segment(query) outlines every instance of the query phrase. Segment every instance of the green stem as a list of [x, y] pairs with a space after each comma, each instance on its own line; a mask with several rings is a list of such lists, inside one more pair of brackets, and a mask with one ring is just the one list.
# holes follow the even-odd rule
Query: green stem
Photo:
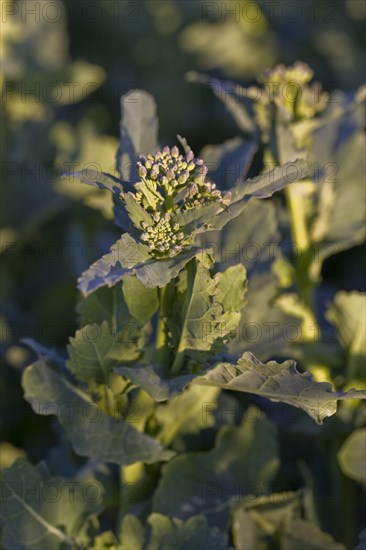
[[167, 318], [169, 317], [171, 308], [172, 300], [175, 289], [174, 283], [172, 280], [167, 286], [161, 289], [158, 289], [159, 301], [159, 315], [157, 324], [156, 341], [156, 346], [155, 359], [159, 364], [167, 366], [169, 362], [170, 350], [168, 336]]
[[184, 337], [186, 330], [187, 318], [187, 314], [191, 299], [192, 295], [193, 289], [196, 273], [196, 262], [193, 258], [193, 260], [189, 261], [186, 267], [187, 277], [187, 285], [186, 298], [184, 306], [182, 318], [185, 319], [181, 328], [180, 338], [175, 357], [171, 370], [171, 375], [177, 375], [181, 370], [183, 366], [185, 355]]

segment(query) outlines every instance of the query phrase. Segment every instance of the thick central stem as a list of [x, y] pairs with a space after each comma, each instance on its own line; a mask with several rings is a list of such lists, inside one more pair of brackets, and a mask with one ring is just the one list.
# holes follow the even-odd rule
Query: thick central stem
[[171, 375], [177, 375], [181, 370], [183, 366], [185, 356], [184, 337], [186, 329], [187, 318], [187, 314], [191, 300], [193, 289], [196, 273], [196, 264], [195, 260], [190, 260], [186, 266], [187, 276], [187, 284], [186, 297], [184, 307], [182, 314], [183, 324], [182, 322], [180, 338], [176, 353], [175, 359], [172, 366], [171, 371]]

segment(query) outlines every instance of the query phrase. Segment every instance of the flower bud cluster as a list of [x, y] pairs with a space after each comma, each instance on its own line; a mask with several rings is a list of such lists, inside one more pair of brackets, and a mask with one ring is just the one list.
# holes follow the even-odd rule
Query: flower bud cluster
[[[159, 194], [164, 196], [166, 203], [170, 199], [174, 202], [174, 206], [182, 210], [186, 210], [204, 205], [210, 202], [224, 202], [229, 200], [229, 195], [217, 190], [215, 184], [205, 181], [208, 170], [204, 165], [202, 159], [195, 158], [191, 149], [184, 156], [179, 153], [179, 148], [175, 146], [171, 148], [166, 147], [161, 151], [159, 151], [154, 155], [149, 154], [146, 158], [141, 156], [138, 165], [138, 172], [141, 180], [147, 184], [150, 189], [153, 186]], [[142, 197], [141, 192], [136, 198], [141, 201]]]
[[255, 87], [248, 88], [248, 98], [252, 96], [255, 102], [254, 107], [258, 124], [264, 132], [268, 131], [270, 123], [271, 115], [268, 108], [272, 102], [279, 110], [283, 119], [289, 122], [312, 119], [316, 115], [321, 112], [327, 107], [329, 97], [327, 93], [322, 90], [320, 83], [309, 84], [313, 76], [313, 72], [307, 64], [300, 62], [296, 62], [293, 66], [289, 67], [282, 65], [278, 65], [273, 69], [265, 72], [257, 79], [265, 86], [260, 90]]
[[187, 240], [178, 223], [175, 223], [172, 219], [169, 213], [162, 214], [159, 212], [155, 212], [153, 216], [154, 225], [150, 225], [143, 221], [141, 225], [144, 231], [141, 236], [141, 240], [145, 242], [150, 248], [152, 256], [160, 259], [168, 257], [173, 257], [182, 251], [184, 245], [187, 244]]

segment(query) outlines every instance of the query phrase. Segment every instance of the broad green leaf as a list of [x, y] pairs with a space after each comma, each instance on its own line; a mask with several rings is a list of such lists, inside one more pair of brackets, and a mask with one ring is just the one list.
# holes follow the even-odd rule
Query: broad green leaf
[[109, 375], [113, 368], [120, 364], [127, 363], [137, 360], [141, 353], [138, 349], [135, 342], [124, 342], [122, 338], [117, 338], [111, 331], [107, 322], [103, 322], [100, 326], [96, 324], [90, 325], [86, 325], [75, 333], [75, 337], [70, 339], [70, 344], [68, 347], [69, 359], [67, 362], [68, 369], [79, 379], [87, 382], [92, 381], [108, 385]]
[[227, 535], [219, 530], [218, 528], [209, 526], [205, 517], [201, 516], [196, 516], [184, 521], [153, 512], [147, 519], [147, 521], [144, 525], [137, 517], [128, 514], [123, 520], [121, 531], [121, 543], [120, 550], [170, 550], [173, 548], [177, 550], [185, 550], [189, 548], [203, 550], [230, 550]]
[[224, 427], [219, 430], [214, 449], [207, 452], [181, 454], [163, 468], [161, 478], [153, 499], [153, 511], [171, 515], [181, 519], [186, 519], [197, 514], [204, 514], [210, 523], [225, 528], [228, 517], [230, 502], [252, 492], [254, 483], [259, 494], [264, 492], [267, 484], [276, 472], [278, 464], [277, 453], [277, 446], [274, 427], [257, 408], [253, 407], [248, 410], [241, 425], [237, 427]]
[[338, 400], [349, 399], [366, 399], [366, 391], [360, 391], [352, 389], [347, 392], [333, 392], [332, 385], [326, 382], [315, 382], [312, 375], [306, 372], [300, 374], [296, 368], [296, 363], [290, 359], [281, 364], [274, 361], [262, 363], [247, 351], [238, 361], [237, 364], [223, 363], [217, 363], [203, 376], [199, 376], [191, 383], [203, 385], [213, 385], [223, 389], [248, 392], [266, 397], [274, 401], [290, 404], [303, 410], [319, 424], [327, 417], [336, 413]]
[[191, 374], [187, 374], [173, 378], [169, 376], [169, 372], [161, 365], [135, 365], [132, 367], [116, 367], [114, 371], [137, 386], [142, 388], [158, 402], [173, 398], [185, 388], [195, 377]]
[[336, 542], [332, 536], [320, 530], [318, 526], [306, 520], [295, 518], [288, 522], [281, 538], [281, 550], [293, 550], [297, 549], [306, 550], [346, 550], [346, 548], [343, 544]]
[[178, 333], [178, 354], [185, 355], [201, 362], [205, 361], [207, 357], [216, 353], [222, 347], [222, 343], [235, 331], [240, 319], [240, 310], [245, 304], [244, 296], [246, 289], [246, 272], [242, 265], [234, 266], [225, 272], [211, 277], [210, 272], [201, 262], [196, 262], [192, 267], [187, 278], [187, 285], [185, 291], [180, 297], [181, 303], [183, 303], [180, 320], [176, 321], [176, 325], [171, 327], [171, 331]]
[[[1, 510], [1, 521], [3, 528], [3, 538], [6, 548], [26, 548], [30, 550], [38, 550], [44, 547], [48, 550], [73, 549], [79, 545], [88, 544], [87, 534], [89, 517], [93, 514], [102, 512], [103, 506], [103, 491], [99, 494], [99, 498], [95, 501], [91, 499], [85, 498], [85, 491], [91, 480], [79, 479], [75, 481], [51, 476], [44, 462], [34, 467], [24, 459], [18, 459], [11, 468], [5, 469], [2, 474], [3, 496]], [[98, 492], [102, 489], [99, 485]]]
[[130, 313], [134, 319], [136, 319], [142, 326], [145, 325], [156, 312], [159, 306], [157, 288], [146, 288], [136, 277], [126, 276], [123, 280], [122, 290], [124, 298]]
[[105, 320], [109, 324], [112, 334], [119, 334], [127, 325], [133, 326], [135, 320], [129, 311], [123, 292], [122, 285], [118, 283], [111, 288], [106, 286], [99, 289], [86, 297], [81, 298], [77, 305], [77, 311], [79, 315], [79, 324], [82, 326], [95, 323], [101, 325]]
[[326, 314], [328, 320], [336, 326], [340, 341], [346, 353], [346, 363], [348, 371], [348, 375], [351, 379], [358, 378], [363, 379], [366, 359], [366, 294], [355, 291], [351, 292], [337, 292], [333, 303]]
[[246, 305], [246, 270], [242, 264], [238, 264], [227, 269], [217, 275], [218, 281], [217, 290], [218, 290], [216, 298], [223, 308], [224, 312], [239, 312]]
[[255, 178], [239, 182], [236, 186], [230, 189], [231, 195], [231, 202], [226, 206], [218, 204], [210, 204], [205, 207], [186, 212], [182, 212], [177, 215], [177, 221], [183, 226], [186, 233], [192, 232], [197, 233], [221, 229], [229, 222], [240, 214], [247, 206], [251, 199], [262, 199], [270, 197], [276, 192], [288, 185], [309, 176], [313, 172], [313, 168], [305, 159], [298, 159], [268, 171]]
[[158, 149], [158, 122], [156, 114], [156, 104], [154, 98], [144, 90], [132, 89], [121, 97], [120, 143], [117, 158], [117, 168], [121, 175], [122, 180], [129, 182], [133, 182], [138, 180], [136, 162], [141, 154], [146, 155], [150, 153], [155, 153]]
[[366, 428], [362, 428], [356, 430], [346, 439], [337, 455], [340, 466], [344, 474], [357, 481], [366, 485]]
[[[132, 464], [139, 461], [150, 463], [170, 458], [173, 453], [164, 450], [161, 444], [133, 427], [134, 418], [130, 419], [131, 424], [122, 420], [116, 421], [110, 416], [105, 415], [86, 393], [72, 384], [62, 375], [42, 361], [38, 361], [26, 369], [23, 374], [22, 383], [25, 393], [24, 397], [29, 402], [36, 413], [45, 415], [55, 414], [65, 431], [77, 454], [108, 462], [124, 465]], [[137, 411], [136, 421], [139, 420]]]
[[163, 445], [168, 445], [178, 436], [189, 433], [195, 433], [213, 426], [215, 422], [213, 413], [217, 405], [217, 400], [220, 390], [212, 387], [203, 389], [197, 386], [191, 386], [181, 394], [166, 403], [158, 405], [155, 411], [155, 417], [160, 427], [160, 429], [156, 437], [161, 441]]
[[232, 189], [232, 199], [231, 204], [233, 208], [241, 201], [253, 198], [267, 198], [273, 195], [273, 193], [292, 183], [296, 182], [308, 176], [313, 172], [313, 168], [310, 163], [305, 160], [300, 158], [286, 163], [273, 169], [265, 171], [260, 175], [254, 178], [249, 179], [239, 183], [236, 187]]
[[86, 271], [81, 276], [78, 281], [78, 287], [85, 296], [104, 286], [111, 287], [121, 280], [127, 275], [134, 275], [148, 288], [163, 287], [172, 279], [176, 277], [188, 262], [197, 255], [201, 253], [201, 248], [191, 248], [173, 258], [165, 260], [155, 260], [150, 256], [148, 247], [138, 243], [128, 234], [124, 234], [111, 248], [111, 251], [98, 260]]
[[324, 173], [317, 188], [317, 211], [311, 227], [312, 240], [318, 242], [317, 253], [317, 261], [322, 261], [331, 255], [354, 246], [364, 241], [366, 236], [364, 209], [365, 195], [364, 177], [365, 171], [365, 139], [362, 121], [364, 117], [364, 95], [360, 94], [350, 102], [339, 94], [330, 108], [319, 121], [319, 126], [314, 134], [314, 155], [321, 169]]
[[275, 354], [279, 356], [287, 356], [293, 343], [293, 333], [300, 332], [301, 326], [297, 318], [292, 315], [285, 314], [274, 302], [278, 294], [279, 281], [274, 269], [276, 263], [281, 256], [280, 241], [276, 211], [272, 203], [264, 201], [252, 201], [240, 215], [232, 220], [220, 231], [215, 231], [200, 235], [200, 243], [204, 246], [212, 248], [220, 271], [234, 264], [243, 263], [248, 273], [248, 291], [246, 295], [247, 303], [244, 309], [234, 337], [227, 346], [232, 354], [240, 355], [246, 350], [250, 351], [264, 359], [271, 358]]

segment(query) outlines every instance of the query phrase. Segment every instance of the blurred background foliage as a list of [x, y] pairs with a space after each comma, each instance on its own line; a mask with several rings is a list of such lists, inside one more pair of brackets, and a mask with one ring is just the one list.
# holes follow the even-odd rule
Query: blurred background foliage
[[[185, 136], [196, 153], [207, 144], [217, 144], [238, 135], [237, 127], [222, 105], [208, 88], [186, 81], [185, 74], [192, 69], [216, 77], [233, 79], [245, 86], [252, 85], [261, 71], [278, 63], [291, 64], [300, 59], [308, 63], [327, 92], [337, 89], [353, 92], [364, 82], [366, 4], [363, 0], [308, 1], [233, 0], [224, 2], [196, 0], [140, 0], [18, 1], [2, 0], [2, 90], [1, 153], [2, 157], [1, 208], [1, 343], [3, 362], [1, 370], [1, 392], [3, 431], [0, 452], [2, 465], [10, 465], [16, 456], [27, 456], [33, 462], [48, 457], [55, 438], [49, 419], [34, 415], [21, 396], [20, 373], [31, 358], [29, 350], [19, 342], [21, 338], [32, 337], [44, 344], [63, 349], [76, 327], [75, 305], [77, 300], [76, 278], [88, 265], [105, 252], [119, 234], [111, 222], [112, 206], [110, 196], [78, 183], [60, 179], [61, 173], [94, 165], [113, 173], [119, 130], [120, 96], [133, 88], [142, 88], [153, 94], [157, 101], [162, 144], [173, 144], [177, 133]], [[323, 270], [325, 296], [339, 290], [365, 291], [364, 273], [365, 263], [364, 249], [359, 245], [326, 261]], [[255, 157], [253, 173], [261, 166]], [[340, 433], [336, 452], [344, 438]]]

